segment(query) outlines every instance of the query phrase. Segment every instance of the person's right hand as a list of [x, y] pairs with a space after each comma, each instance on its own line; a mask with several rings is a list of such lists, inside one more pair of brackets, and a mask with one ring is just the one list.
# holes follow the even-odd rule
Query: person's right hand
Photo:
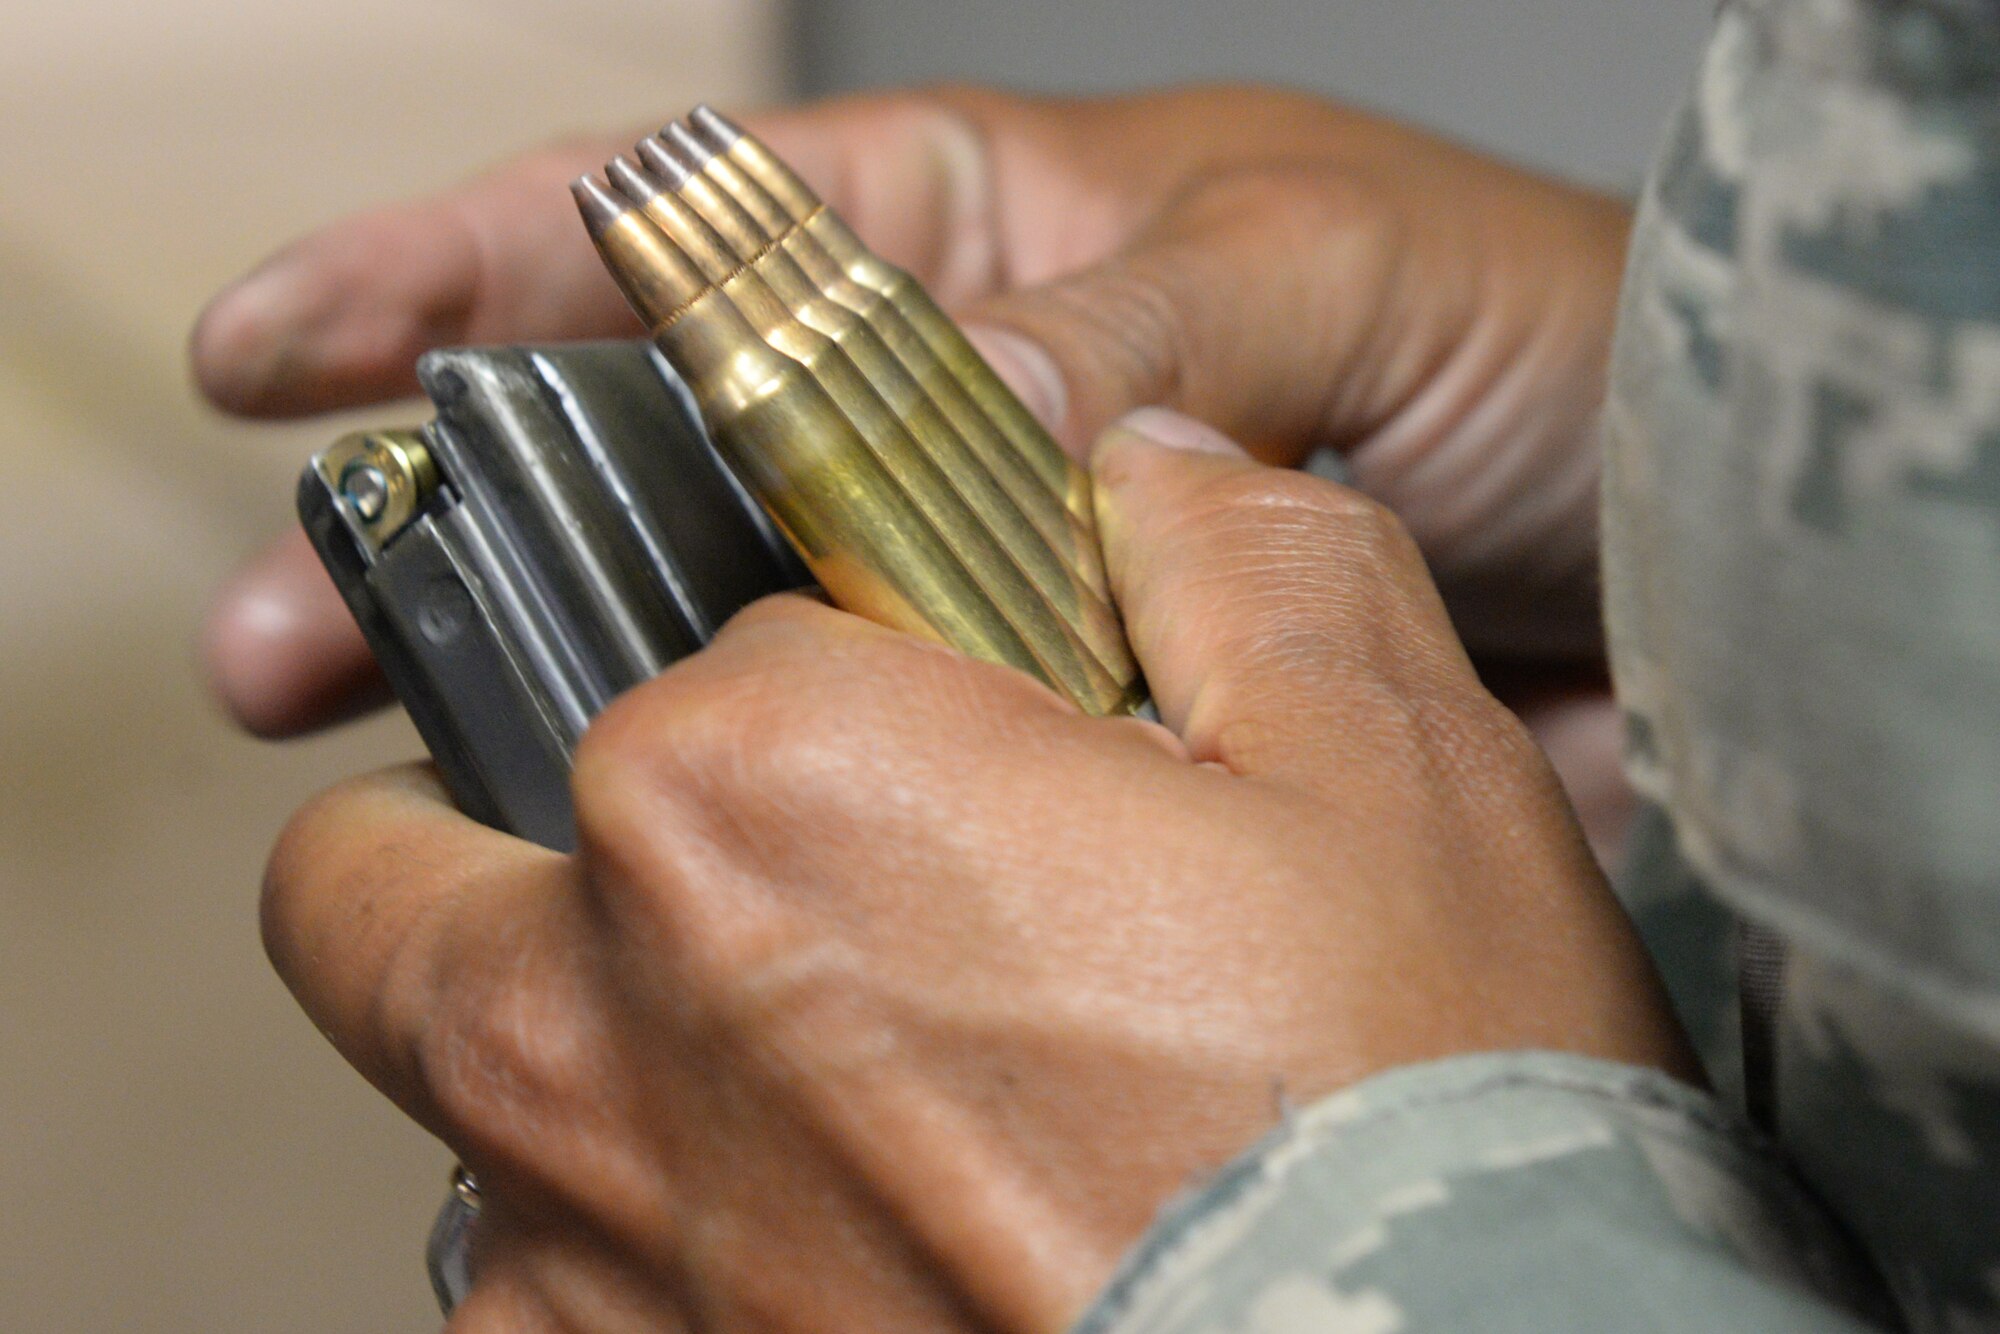
[[[1357, 484], [1397, 512], [1420, 544], [1472, 649], [1511, 654], [1596, 653], [1595, 423], [1628, 219], [1622, 204], [1510, 169], [1420, 133], [1310, 97], [1248, 89], [1211, 89], [1095, 101], [1039, 101], [963, 89], [858, 99], [751, 118], [750, 127], [795, 164], [876, 249], [911, 270], [968, 323], [999, 369], [1075, 452], [1132, 406], [1174, 406], [1246, 442], [1266, 461], [1296, 463], [1320, 445], [1346, 452]], [[574, 217], [565, 182], [630, 143], [622, 137], [551, 147], [434, 198], [353, 217], [293, 245], [213, 300], [192, 336], [193, 367], [207, 395], [233, 413], [281, 417], [355, 406], [412, 392], [417, 354], [443, 344], [608, 336], [638, 332]], [[217, 599], [207, 649], [220, 694], [240, 722], [268, 736], [310, 729], [382, 696], [365, 644], [300, 536], [291, 536], [249, 566]]]
[[[374, 1083], [460, 1155], [483, 1188], [469, 1295], [450, 1334], [537, 1330], [1053, 1332], [1070, 1329], [1169, 1197], [1208, 1181], [1285, 1113], [1386, 1070], [1478, 1052], [1558, 1051], [1701, 1077], [1639, 943], [1587, 854], [1541, 754], [1473, 674], [1416, 551], [1391, 515], [1343, 487], [1251, 463], [1227, 440], [1181, 416], [1143, 410], [1106, 434], [1093, 459], [1107, 568], [1164, 723], [1089, 718], [1037, 681], [795, 596], [767, 599], [729, 621], [711, 646], [612, 703], [581, 742], [573, 781], [580, 847], [563, 857], [452, 812], [432, 776], [408, 770], [344, 784], [295, 815], [269, 865], [262, 916], [271, 958], [321, 1031]], [[1361, 1328], [1336, 1317], [1258, 1326]]]

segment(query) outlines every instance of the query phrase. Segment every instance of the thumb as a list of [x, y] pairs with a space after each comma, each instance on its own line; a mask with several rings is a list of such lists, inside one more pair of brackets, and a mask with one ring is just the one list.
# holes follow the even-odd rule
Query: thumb
[[1384, 753], [1399, 746], [1435, 755], [1467, 754], [1465, 728], [1493, 737], [1513, 722], [1479, 683], [1414, 544], [1392, 514], [1359, 493], [1306, 474], [1259, 465], [1227, 438], [1190, 418], [1156, 407], [1129, 413], [1099, 440], [1092, 460], [1098, 517], [1110, 580], [1164, 722], [1182, 736], [1196, 761], [1216, 761], [1240, 775], [1283, 779], [1326, 794], [1345, 775], [1378, 771]]
[[[1428, 308], [1426, 301], [1391, 293], [1403, 271], [1420, 262], [1386, 195], [1329, 166], [1289, 164], [1214, 174], [1183, 194], [1116, 253], [1046, 283], [992, 295], [961, 312], [968, 334], [1071, 455], [1083, 457], [1093, 438], [1123, 413], [1145, 404], [1164, 404], [1214, 422], [1273, 461], [1296, 462], [1317, 443], [1360, 438], [1413, 392], [1412, 370], [1425, 363], [1430, 341], [1408, 354], [1384, 358], [1373, 350], [1404, 345], [1404, 326]], [[1445, 335], [1448, 321], [1421, 320], [1425, 341]]]

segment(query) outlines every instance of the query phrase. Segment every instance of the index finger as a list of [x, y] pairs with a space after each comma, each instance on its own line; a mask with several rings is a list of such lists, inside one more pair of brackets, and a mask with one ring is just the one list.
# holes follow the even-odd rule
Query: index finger
[[639, 331], [573, 215], [566, 181], [600, 162], [613, 141], [579, 140], [531, 153], [442, 194], [347, 217], [285, 248], [218, 295], [200, 315], [189, 342], [192, 367], [203, 393], [225, 410], [252, 416], [293, 416], [381, 401], [415, 391], [414, 362], [424, 350], [447, 344], [611, 336]]
[[[567, 183], [625, 148], [646, 130], [573, 140], [533, 152], [441, 193], [345, 218], [281, 250], [209, 303], [191, 336], [190, 357], [199, 386], [219, 407], [252, 416], [293, 416], [381, 401], [413, 392], [416, 356], [439, 345], [617, 336], [640, 332], [575, 218]], [[1148, 207], [1221, 149], [1224, 127], [1208, 117], [1211, 134], [1171, 133], [1161, 122], [1187, 120], [1159, 99], [1061, 103], [964, 90], [853, 98], [746, 118], [872, 245], [950, 303], [1082, 265], [1111, 250]]]
[[[316, 1026], [367, 1079], [433, 1132], [447, 1135], [455, 1118], [439, 1104], [435, 1064], [424, 1054], [440, 1050], [439, 1035], [469, 995], [468, 978], [510, 962], [510, 952], [498, 945], [504, 938], [545, 938], [571, 910], [572, 897], [561, 892], [567, 859], [479, 824], [453, 810], [429, 767], [409, 766], [347, 781], [310, 802], [292, 818], [270, 856], [262, 899], [262, 930], [270, 960]], [[508, 980], [488, 975], [481, 992]]]
[[1131, 414], [1100, 439], [1093, 461], [1095, 493], [1110, 579], [1163, 720], [1183, 737], [1196, 760], [1220, 762], [1239, 775], [1279, 779], [1349, 807], [1378, 802], [1420, 810], [1434, 775], [1419, 762], [1427, 748], [1456, 764], [1486, 764], [1496, 773], [1521, 756], [1494, 749], [1510, 719], [1480, 684], [1412, 541], [1387, 510], [1356, 493], [1309, 475], [1257, 465], [1235, 444], [1192, 418], [1147, 408]]
[[[189, 341], [192, 367], [201, 390], [222, 409], [249, 416], [295, 416], [383, 401], [415, 392], [414, 362], [437, 346], [638, 335], [639, 330], [576, 218], [567, 183], [627, 148], [641, 132], [576, 139], [527, 154], [436, 195], [353, 215], [285, 247], [214, 298], [199, 318]], [[875, 98], [755, 119], [829, 191], [829, 198], [929, 282], [952, 253], [951, 236], [969, 219], [957, 204], [979, 173], [949, 146], [968, 142], [941, 107], [914, 99]]]

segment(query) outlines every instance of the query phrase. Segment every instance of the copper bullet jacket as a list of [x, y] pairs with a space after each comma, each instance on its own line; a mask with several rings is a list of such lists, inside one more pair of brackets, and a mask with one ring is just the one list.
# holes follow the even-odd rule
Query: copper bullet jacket
[[[850, 610], [1033, 674], [1092, 714], [1126, 713], [1144, 706], [1145, 690], [1110, 600], [1089, 512], [1088, 479], [1034, 426], [1059, 470], [1020, 447], [922, 325], [908, 316], [913, 279], [869, 285], [859, 274], [900, 274], [853, 243], [848, 254], [826, 243], [821, 207], [793, 216], [804, 188], [781, 163], [760, 173], [717, 151], [718, 131], [699, 119], [700, 134], [678, 125], [606, 168], [615, 191], [587, 177], [574, 188], [594, 241], [623, 291], [695, 394], [715, 441], [799, 549], [834, 601]], [[998, 381], [953, 326], [950, 333], [995, 386]]]

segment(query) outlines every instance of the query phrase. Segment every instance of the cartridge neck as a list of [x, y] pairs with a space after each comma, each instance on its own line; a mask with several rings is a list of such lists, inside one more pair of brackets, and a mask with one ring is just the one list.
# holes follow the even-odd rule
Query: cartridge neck
[[766, 229], [711, 177], [697, 171], [679, 186], [683, 200], [746, 261], [753, 260], [769, 249], [777, 236]]
[[832, 297], [804, 271], [784, 243], [790, 234], [722, 285], [753, 325], [769, 333], [779, 326], [803, 319], [808, 326], [819, 327], [811, 311], [835, 306]]
[[726, 153], [709, 158], [701, 173], [737, 203], [771, 239], [781, 237], [795, 226], [798, 220], [776, 199]]
[[807, 214], [799, 225], [801, 231], [812, 237], [850, 277], [865, 287], [883, 290], [888, 286], [908, 279], [909, 275], [873, 253], [835, 212], [821, 204]]
[[652, 335], [704, 405], [721, 399], [754, 396], [761, 387], [802, 369], [798, 363], [773, 348], [725, 289], [711, 287], [652, 327]]
[[858, 311], [869, 310], [884, 299], [881, 293], [861, 285], [807, 225], [794, 224], [784, 234], [775, 249], [791, 259], [808, 282], [834, 301]]
[[759, 141], [748, 134], [742, 134], [729, 145], [726, 156], [741, 167], [746, 174], [764, 189], [794, 221], [802, 221], [822, 205], [822, 201], [791, 168]]

